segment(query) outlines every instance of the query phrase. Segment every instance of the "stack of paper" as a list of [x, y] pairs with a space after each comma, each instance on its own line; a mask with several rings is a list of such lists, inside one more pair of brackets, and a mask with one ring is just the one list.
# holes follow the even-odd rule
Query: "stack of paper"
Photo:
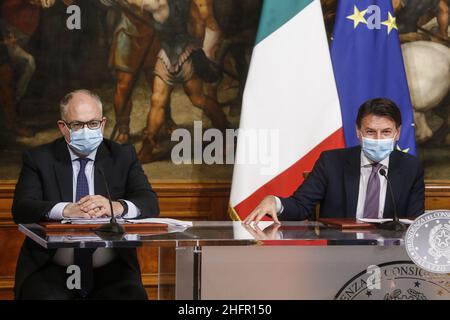
[[[183, 221], [174, 219], [166, 218], [147, 218], [145, 219], [117, 219], [117, 223], [126, 223], [139, 224], [150, 223], [165, 224], [169, 226], [178, 227], [192, 227], [193, 223], [190, 221]], [[62, 224], [105, 224], [110, 222], [110, 218], [83, 219], [78, 218], [68, 218], [61, 221]]]
[[[380, 224], [385, 222], [392, 221], [392, 219], [378, 219], [360, 218], [356, 219], [358, 220], [367, 223], [375, 223]], [[413, 223], [414, 222], [413, 220], [405, 219], [399, 219], [399, 221], [405, 224], [409, 225]]]
[[166, 224], [170, 226], [179, 227], [192, 227], [193, 223], [190, 221], [183, 221], [174, 219], [166, 218], [147, 218], [145, 219], [129, 220], [125, 220], [126, 222], [131, 223], [157, 223]]

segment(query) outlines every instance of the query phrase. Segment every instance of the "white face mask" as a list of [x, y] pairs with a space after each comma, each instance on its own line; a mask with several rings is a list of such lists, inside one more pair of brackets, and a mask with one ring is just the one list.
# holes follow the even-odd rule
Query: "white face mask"
[[93, 130], [85, 127], [76, 131], [70, 130], [70, 136], [71, 142], [70, 140], [69, 146], [77, 153], [84, 155], [88, 155], [98, 148], [103, 140], [103, 135], [101, 129], [101, 127]]
[[363, 142], [362, 145], [362, 149], [365, 155], [370, 159], [375, 162], [379, 162], [385, 159], [391, 154], [394, 149], [395, 143], [395, 138], [385, 139], [373, 139], [362, 137]]

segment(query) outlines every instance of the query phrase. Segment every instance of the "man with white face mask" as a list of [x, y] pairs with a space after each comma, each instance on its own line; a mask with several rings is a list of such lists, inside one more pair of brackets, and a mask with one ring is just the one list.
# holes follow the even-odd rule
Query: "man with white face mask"
[[[32, 149], [24, 153], [22, 170], [16, 188], [12, 210], [14, 221], [18, 223], [36, 223], [48, 221], [59, 221], [66, 218], [82, 218], [87, 219], [116, 216], [132, 219], [154, 217], [159, 215], [158, 201], [143, 171], [133, 147], [129, 145], [121, 145], [102, 138], [106, 120], [102, 113], [102, 105], [99, 97], [87, 90], [77, 90], [65, 96], [60, 104], [61, 118], [57, 124], [63, 137], [52, 142]], [[27, 238], [24, 243], [17, 263], [15, 293], [16, 299], [146, 299], [147, 295], [141, 281], [140, 271], [135, 249], [113, 249], [99, 248], [93, 251], [86, 249], [69, 249], [47, 250]], [[81, 290], [72, 290], [67, 287], [67, 268], [71, 265], [78, 265], [81, 270]], [[105, 178], [111, 193], [113, 212], [111, 212], [104, 180]]]
[[311, 218], [316, 205], [320, 203], [320, 218], [392, 218], [394, 213], [394, 203], [387, 195], [388, 182], [380, 172], [385, 172], [392, 186], [397, 211], [400, 217], [414, 217], [424, 213], [424, 175], [422, 166], [417, 158], [396, 149], [396, 144], [400, 137], [402, 121], [400, 110], [392, 100], [378, 98], [367, 101], [360, 107], [356, 121], [356, 132], [362, 146], [323, 152], [314, 167], [312, 172], [300, 187], [289, 198], [280, 198], [272, 195], [265, 198], [249, 215], [243, 222], [247, 224], [253, 221], [259, 222], [266, 215], [270, 216], [277, 224], [281, 220], [302, 220]]

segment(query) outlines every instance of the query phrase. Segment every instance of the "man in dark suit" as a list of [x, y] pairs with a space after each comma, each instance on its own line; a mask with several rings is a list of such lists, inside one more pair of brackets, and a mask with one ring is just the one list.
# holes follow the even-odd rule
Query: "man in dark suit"
[[[102, 113], [102, 105], [98, 96], [86, 90], [77, 90], [67, 95], [61, 102], [61, 120], [57, 122], [63, 137], [52, 142], [32, 149], [24, 153], [22, 170], [16, 188], [12, 210], [14, 221], [18, 223], [35, 223], [49, 221], [59, 221], [66, 218], [81, 218], [90, 219], [114, 215], [125, 218], [145, 218], [159, 216], [159, 208], [156, 195], [149, 184], [132, 146], [118, 144], [102, 138], [106, 120]], [[147, 299], [146, 292], [142, 284], [139, 266], [135, 249], [115, 249], [99, 248], [94, 251], [83, 249], [69, 249], [47, 250], [28, 238], [24, 242], [17, 264], [15, 288], [15, 299]], [[69, 265], [78, 265], [81, 269], [81, 290], [70, 290], [66, 284], [68, 275], [66, 271]], [[103, 177], [107, 180], [113, 202], [113, 213], [111, 212]]]
[[424, 176], [423, 169], [418, 159], [413, 156], [394, 149], [400, 136], [402, 120], [400, 111], [393, 101], [386, 99], [374, 99], [366, 102], [360, 107], [356, 122], [357, 134], [361, 142], [361, 146], [344, 149], [340, 149], [323, 152], [316, 163], [311, 173], [300, 187], [289, 198], [279, 198], [271, 195], [266, 197], [250, 214], [244, 221], [247, 225], [252, 221], [259, 221], [266, 215], [271, 216], [276, 223], [280, 220], [302, 220], [311, 218], [316, 205], [320, 203], [320, 218], [392, 218], [394, 213], [394, 205], [389, 193], [387, 180], [381, 173], [386, 173], [391, 184], [397, 211], [400, 217], [414, 217], [424, 213]]

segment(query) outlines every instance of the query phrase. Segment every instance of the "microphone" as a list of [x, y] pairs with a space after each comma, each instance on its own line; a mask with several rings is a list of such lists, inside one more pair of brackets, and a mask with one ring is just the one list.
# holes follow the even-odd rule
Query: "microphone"
[[99, 227], [94, 230], [102, 234], [111, 235], [115, 234], [117, 235], [121, 235], [125, 233], [125, 228], [124, 230], [123, 226], [118, 223], [114, 214], [112, 202], [108, 185], [105, 174], [104, 173], [102, 169], [103, 168], [98, 167], [98, 171], [99, 171], [102, 177], [104, 183], [108, 198], [111, 212], [111, 217], [110, 222]]
[[387, 186], [390, 191], [390, 196], [394, 209], [394, 214], [393, 221], [388, 221], [381, 224], [380, 224], [379, 228], [385, 230], [402, 231], [406, 230], [406, 225], [400, 222], [398, 217], [397, 208], [393, 191], [390, 181], [387, 176], [387, 173], [385, 169], [381, 168], [379, 171], [380, 175], [381, 175], [386, 179], [388, 186]]

